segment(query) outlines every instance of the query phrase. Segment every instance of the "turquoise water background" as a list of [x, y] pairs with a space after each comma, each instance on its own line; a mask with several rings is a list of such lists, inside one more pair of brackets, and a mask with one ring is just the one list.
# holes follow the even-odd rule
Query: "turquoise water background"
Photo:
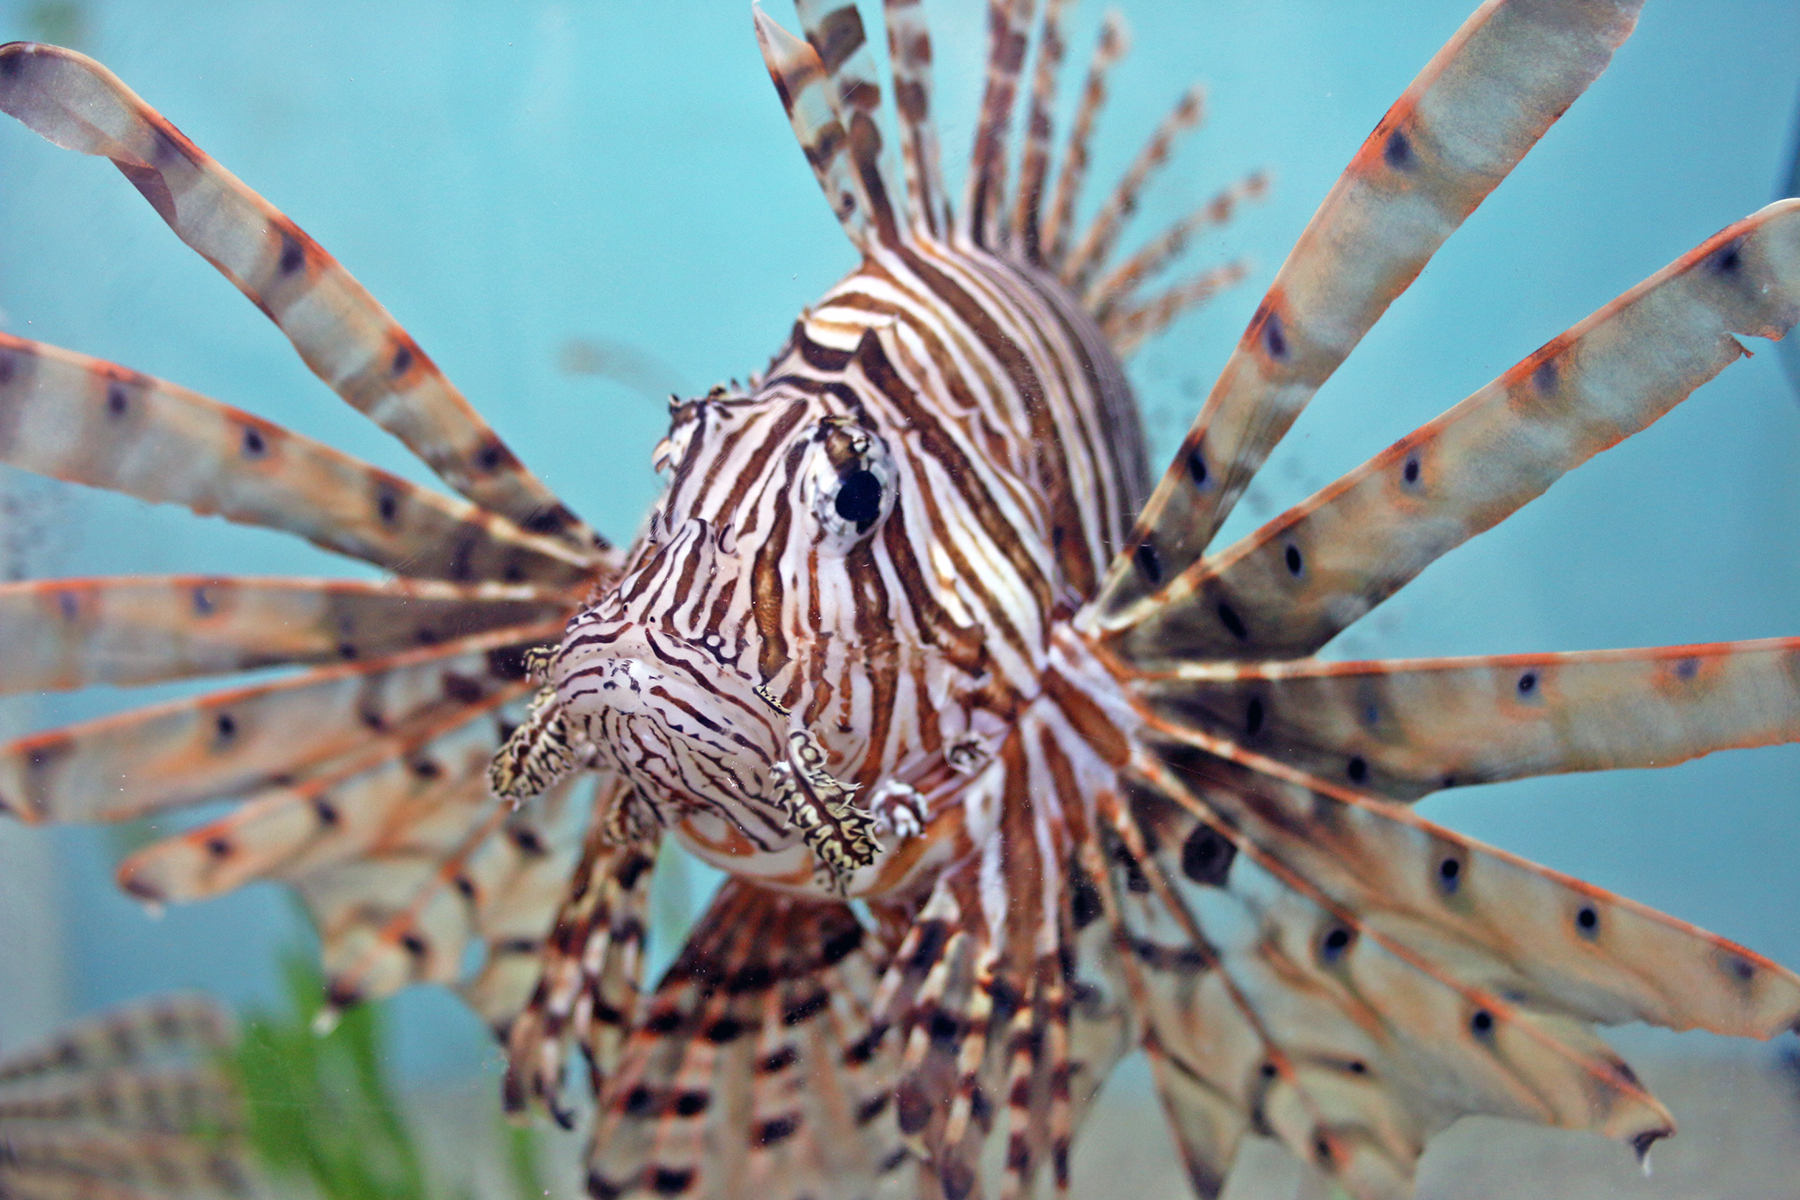
[[[801, 308], [854, 262], [802, 159], [762, 66], [745, 3], [4, 3], [0, 39], [58, 37], [99, 58], [235, 173], [295, 219], [372, 289], [539, 474], [609, 535], [628, 539], [654, 492], [648, 456], [665, 420], [654, 386], [692, 391], [763, 366]], [[1439, 255], [1303, 417], [1227, 533], [1246, 531], [1472, 391], [1575, 321], [1769, 198], [1786, 171], [1800, 71], [1800, 5], [1765, 0], [1654, 1], [1613, 66]], [[1691, 642], [1800, 633], [1800, 410], [1773, 354], [1759, 352], [1640, 437], [1590, 463], [1505, 525], [1446, 558], [1329, 651], [1344, 656], [1483, 653]], [[1252, 281], [1149, 345], [1132, 367], [1159, 448], [1178, 438], [1286, 250], [1366, 132], [1465, 16], [1473, 1], [1211, 0], [1124, 4], [1137, 38], [1103, 122], [1093, 183], [1108, 185], [1187, 82], [1208, 82], [1212, 114], [1147, 199], [1140, 237], [1255, 167], [1273, 173], [1274, 195], [1200, 248], [1194, 266], [1248, 255]], [[262, 414], [423, 481], [424, 469], [309, 375], [278, 332], [171, 233], [108, 163], [55, 149], [11, 121], [0, 121], [0, 328], [129, 365]], [[1800, 748], [1727, 753], [1673, 769], [1547, 779], [1457, 792], [1425, 802], [1433, 818], [1687, 918], [1800, 967]], [[240, 1001], [274, 994], [274, 951], [304, 937], [287, 899], [267, 885], [149, 920], [109, 884], [118, 846], [106, 831], [0, 832], [0, 1041], [28, 1035], [55, 1017], [172, 986], [203, 986]], [[16, 576], [187, 571], [355, 576], [366, 571], [288, 538], [104, 494], [6, 475], [0, 546]], [[414, 1077], [466, 1072], [489, 1057], [480, 1027], [445, 994], [421, 989], [401, 1001], [397, 1055]], [[933, 3], [944, 145], [954, 174], [966, 148], [979, 78], [982, 20], [972, 4]], [[13, 704], [15, 730], [117, 708], [136, 696], [107, 691]], [[563, 369], [569, 342], [634, 348], [641, 388]], [[1078, 9], [1070, 59], [1083, 63], [1102, 4]]]

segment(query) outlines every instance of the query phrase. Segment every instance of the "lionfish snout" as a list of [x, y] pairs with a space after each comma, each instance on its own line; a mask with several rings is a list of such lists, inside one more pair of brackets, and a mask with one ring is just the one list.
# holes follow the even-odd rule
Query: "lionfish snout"
[[684, 810], [696, 807], [753, 807], [771, 792], [770, 769], [782, 759], [788, 716], [757, 694], [755, 683], [706, 643], [690, 640], [671, 630], [640, 623], [622, 623], [607, 629], [596, 623], [572, 628], [552, 666], [549, 680], [566, 720], [593, 745], [603, 760], [629, 777], [651, 802]]
[[715, 645], [646, 623], [622, 623], [605, 630], [579, 624], [571, 630], [552, 666], [550, 679], [562, 717], [604, 764], [620, 772], [663, 823], [677, 823], [711, 858], [729, 860], [787, 854], [804, 844], [801, 861], [833, 890], [844, 891], [856, 871], [873, 862], [878, 852], [870, 816], [855, 804], [854, 789], [835, 776], [827, 752], [808, 727]]

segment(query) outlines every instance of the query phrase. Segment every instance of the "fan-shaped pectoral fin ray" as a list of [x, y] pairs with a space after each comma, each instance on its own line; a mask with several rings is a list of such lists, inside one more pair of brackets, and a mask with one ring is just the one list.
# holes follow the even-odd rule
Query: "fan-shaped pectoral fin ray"
[[502, 517], [411, 483], [309, 438], [191, 391], [88, 356], [0, 333], [0, 462], [41, 475], [121, 492], [155, 503], [181, 504], [197, 513], [297, 534], [327, 549], [403, 574], [469, 582], [484, 579], [569, 585], [594, 577], [595, 563], [558, 542], [525, 531]]
[[196, 1050], [206, 1055], [230, 1046], [236, 1034], [230, 1014], [204, 995], [171, 994], [77, 1021], [60, 1029], [46, 1045], [21, 1052], [10, 1052], [0, 1063], [0, 1085], [61, 1074], [100, 1071], [136, 1064], [167, 1051]]
[[1394, 800], [1411, 801], [1440, 788], [1565, 772], [1669, 766], [1716, 751], [1800, 740], [1800, 638], [1641, 649], [1367, 662], [1300, 661], [1237, 666], [1197, 664], [1134, 676], [1137, 695], [1157, 715], [1326, 779], [1339, 780]]
[[0, 1189], [20, 1200], [151, 1200], [176, 1196], [210, 1200], [268, 1195], [247, 1141], [243, 1098], [224, 1062], [237, 1038], [230, 1013], [204, 997], [172, 995], [151, 998], [62, 1027], [47, 1044], [0, 1059]]
[[785, 30], [756, 6], [753, 11], [757, 38], [767, 67], [802, 150], [819, 183], [832, 210], [855, 245], [862, 250], [881, 237], [880, 217], [859, 170], [851, 137], [840, 116], [831, 76], [813, 45]]
[[1187, 789], [1175, 799], [1297, 893], [1341, 916], [1401, 954], [1531, 1009], [1583, 1022], [1618, 1023], [1635, 1019], [1676, 1029], [1701, 1028], [1729, 1035], [1768, 1038], [1800, 1022], [1800, 979], [1765, 958], [1684, 922], [1448, 830], [1400, 806], [1309, 775], [1302, 770], [1163, 722], [1152, 722], [1163, 762], [1134, 764], [1161, 793]]
[[508, 627], [542, 624], [566, 613], [570, 604], [564, 594], [524, 585], [487, 584], [465, 585], [413, 580], [365, 581], [186, 575], [52, 579], [0, 584], [0, 691], [70, 690], [96, 684], [133, 685], [282, 665], [314, 665], [372, 659]]
[[309, 368], [340, 396], [402, 441], [454, 489], [473, 502], [533, 532], [555, 539], [592, 566], [606, 545], [525, 468], [440, 370], [360, 283], [289, 219], [209, 157], [102, 65], [72, 50], [27, 43], [0, 46], [0, 108], [59, 146], [112, 160], [182, 240], [227, 277], [285, 333]]
[[1218, 954], [1219, 968], [1266, 1039], [1268, 1055], [1244, 1090], [1260, 1123], [1357, 1197], [1404, 1197], [1426, 1137], [1462, 1114], [1483, 1113], [1603, 1132], [1642, 1149], [1674, 1128], [1668, 1114], [1591, 1031], [1588, 1016], [1573, 1013], [1554, 996], [1520, 985], [1521, 974], [1491, 942], [1429, 937], [1382, 906], [1383, 894], [1368, 900], [1343, 892], [1337, 879], [1307, 873], [1311, 861], [1296, 866], [1299, 832], [1238, 823], [1237, 807], [1210, 787], [1195, 791], [1192, 764], [1178, 760], [1178, 772], [1148, 753], [1135, 756], [1128, 776], [1134, 782], [1133, 820], [1147, 831], [1143, 848], [1156, 872], [1212, 892], [1215, 918], [1221, 904], [1237, 907], [1239, 919]]
[[[573, 781], [517, 811], [481, 795], [480, 787], [463, 788], [457, 804], [444, 805], [345, 860], [296, 866], [283, 872], [301, 894], [319, 930], [330, 1009], [379, 998], [410, 984], [428, 982], [454, 986], [500, 1037], [526, 1001], [559, 898], [578, 856], [580, 831], [590, 814], [581, 786]], [[479, 964], [470, 966], [470, 946], [479, 947]]]
[[501, 707], [517, 697], [517, 689], [498, 689], [480, 702], [446, 708], [408, 723], [392, 737], [375, 740], [341, 758], [275, 784], [246, 791], [231, 812], [136, 851], [119, 866], [119, 878], [126, 891], [150, 902], [185, 902], [222, 894], [259, 878], [291, 879], [357, 858], [409, 837], [414, 827], [441, 821], [467, 829], [478, 811], [495, 807], [485, 788], [486, 765], [500, 739]]
[[558, 621], [489, 633], [383, 659], [313, 670], [272, 682], [173, 701], [22, 737], [0, 747], [0, 809], [26, 821], [82, 822], [126, 820], [186, 804], [230, 796], [278, 782], [388, 739], [404, 739], [419, 722], [436, 720], [443, 713], [488, 705], [498, 693], [522, 697], [531, 686], [525, 678], [524, 650], [559, 638], [564, 622]]
[[884, 957], [845, 904], [780, 895], [733, 878], [725, 884], [634, 1025], [616, 1069], [600, 1090], [590, 1166], [590, 1192], [608, 1196], [682, 1195], [717, 1200], [747, 1195], [776, 1197], [913, 1196], [913, 1167], [895, 1131], [890, 1055], [868, 1007]]
[[1199, 561], [1139, 605], [1112, 644], [1127, 658], [1288, 657], [1311, 653], [1450, 549], [1499, 522], [1549, 488], [1561, 475], [1653, 422], [1746, 352], [1737, 336], [1780, 338], [1800, 319], [1800, 200], [1781, 201], [1729, 227], [1563, 334], [1448, 412], [1224, 552]]
[[[1140, 1001], [1145, 1050], [1197, 1196], [1218, 1196], [1244, 1132], [1252, 1129], [1277, 1136], [1303, 1161], [1325, 1170], [1357, 1197], [1406, 1197], [1428, 1122], [1447, 1123], [1414, 1079], [1386, 1086], [1376, 1083], [1396, 1056], [1377, 1037], [1383, 1019], [1365, 1003], [1347, 1005], [1291, 968], [1275, 944], [1285, 929], [1231, 873], [1233, 849], [1201, 861], [1187, 849], [1204, 826], [1191, 813], [1141, 785], [1128, 808], [1109, 795], [1099, 805], [1113, 869], [1105, 873], [1108, 914], [1122, 943], [1120, 960]], [[1195, 887], [1223, 891], [1243, 912], [1245, 929], [1220, 929], [1238, 944], [1216, 943], [1200, 925]]]
[[[496, 831], [472, 850], [459, 877], [449, 877], [450, 888], [469, 911], [470, 936], [483, 943], [480, 964], [458, 982], [457, 993], [484, 1020], [503, 1048], [510, 1044], [511, 1029], [531, 999], [540, 978], [559, 910], [581, 857], [583, 832], [598, 815], [606, 793], [579, 778], [535, 803], [509, 813]], [[395, 941], [410, 955], [410, 948], [391, 926], [383, 930], [381, 953], [390, 954]], [[637, 966], [628, 963], [620, 969], [635, 972]], [[648, 874], [642, 886], [647, 899]]]
[[1199, 558], [1252, 475], [1304, 406], [1446, 239], [1600, 73], [1632, 29], [1642, 0], [1488, 0], [1426, 67], [1368, 138], [1299, 239], [1108, 574], [1092, 614], [1103, 628], [1119, 623], [1128, 609]]
[[[1241, 1090], [1267, 1056], [1266, 1041], [1218, 968], [1217, 955], [1163, 876], [1143, 871], [1149, 854], [1132, 824], [1122, 821], [1115, 797], [1101, 797], [1097, 809], [1103, 822], [1120, 824], [1119, 832], [1103, 836], [1112, 852], [1103, 852], [1098, 838], [1084, 839], [1071, 877], [1075, 925], [1094, 924], [1104, 928], [1113, 950], [1109, 963], [1129, 1002], [1139, 1046], [1144, 1051], [1174, 1139], [1195, 1196], [1212, 1200], [1222, 1192], [1243, 1135], [1251, 1126], [1253, 1101]], [[1151, 924], [1165, 925], [1163, 941], [1151, 940]]]

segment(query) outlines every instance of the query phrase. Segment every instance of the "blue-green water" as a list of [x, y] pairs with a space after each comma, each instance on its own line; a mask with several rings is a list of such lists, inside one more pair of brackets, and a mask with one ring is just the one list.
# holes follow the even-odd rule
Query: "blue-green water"
[[[379, 296], [534, 468], [580, 512], [617, 539], [628, 538], [654, 491], [648, 461], [665, 409], [635, 389], [558, 366], [571, 340], [630, 346], [653, 361], [647, 382], [693, 390], [761, 367], [800, 309], [853, 262], [804, 164], [755, 48], [747, 3], [4, 3], [0, 40], [62, 36], [107, 64], [214, 156], [299, 222]], [[1437, 257], [1302, 419], [1227, 532], [1246, 530], [1447, 407], [1601, 304], [1769, 198], [1785, 174], [1800, 70], [1800, 6], [1768, 0], [1654, 1], [1614, 65]], [[1477, 653], [1716, 640], [1800, 633], [1800, 412], [1771, 352], [1739, 364], [1649, 431], [1587, 465], [1502, 527], [1449, 556], [1332, 649], [1343, 656]], [[1212, 114], [1145, 203], [1143, 235], [1248, 170], [1269, 168], [1275, 194], [1202, 248], [1195, 264], [1249, 255], [1252, 281], [1149, 346], [1132, 365], [1159, 446], [1177, 438], [1288, 246], [1368, 129], [1466, 15], [1472, 0], [1127, 3], [1137, 42], [1104, 121], [1094, 181], [1108, 182], [1188, 81], [1209, 83]], [[417, 479], [424, 469], [311, 377], [276, 330], [172, 234], [107, 163], [57, 150], [8, 120], [0, 123], [0, 328], [126, 364], [288, 424]], [[1718, 755], [1671, 770], [1550, 779], [1454, 793], [1425, 804], [1429, 816], [1714, 929], [1800, 967], [1800, 749]], [[286, 900], [266, 886], [149, 921], [108, 883], [117, 848], [104, 832], [4, 830], [0, 948], [32, 956], [0, 960], [0, 1038], [33, 1030], [52, 1017], [169, 986], [200, 985], [241, 1000], [273, 988], [272, 949], [298, 936]], [[87, 491], [8, 476], [1, 545], [15, 574], [213, 571], [354, 576], [360, 569], [284, 537]], [[971, 4], [935, 3], [943, 137], [952, 164], [967, 144], [983, 27]], [[464, 1071], [485, 1053], [480, 1031], [446, 996], [421, 992], [403, 1001], [401, 1061], [410, 1071]], [[14, 706], [18, 728], [115, 707], [131, 697], [107, 692]], [[1079, 9], [1072, 58], [1083, 57], [1102, 5]]]

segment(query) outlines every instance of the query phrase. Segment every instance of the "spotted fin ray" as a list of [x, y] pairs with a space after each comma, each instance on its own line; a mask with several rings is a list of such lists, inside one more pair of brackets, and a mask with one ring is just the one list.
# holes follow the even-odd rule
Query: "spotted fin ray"
[[1119, 555], [1091, 609], [1100, 627], [1111, 627], [1128, 609], [1199, 558], [1256, 469], [1318, 389], [1448, 237], [1599, 74], [1634, 27], [1641, 0], [1573, 4], [1523, 0], [1488, 0], [1426, 67], [1371, 134], [1299, 239]]
[[522, 648], [557, 637], [562, 622], [525, 629], [504, 630], [380, 660], [312, 670], [286, 679], [156, 705], [20, 738], [0, 747], [0, 808], [22, 821], [123, 821], [176, 806], [230, 796], [382, 741], [426, 714], [487, 703], [498, 691], [524, 692]]
[[606, 546], [521, 463], [415, 342], [356, 280], [295, 224], [200, 150], [105, 67], [73, 50], [27, 43], [0, 46], [0, 108], [58, 146], [111, 159], [179, 237], [229, 279], [285, 333], [309, 368], [339, 395], [402, 441], [460, 494], [523, 528], [556, 539], [592, 564]]
[[466, 829], [472, 809], [492, 807], [485, 787], [487, 763], [500, 741], [498, 708], [519, 697], [517, 687], [497, 689], [476, 703], [441, 707], [399, 725], [391, 734], [339, 759], [305, 769], [270, 786], [244, 791], [230, 813], [136, 851], [119, 866], [120, 883], [132, 894], [154, 902], [189, 901], [223, 893], [258, 878], [294, 878], [401, 843], [442, 819]]
[[567, 585], [593, 575], [594, 563], [557, 542], [526, 532], [502, 517], [423, 488], [300, 434], [190, 391], [87, 356], [0, 333], [0, 462], [47, 476], [122, 492], [150, 502], [182, 504], [198, 513], [294, 533], [326, 548], [402, 574], [459, 580], [536, 581]]
[[[1180, 773], [1148, 757], [1132, 765], [1138, 791], [1120, 828], [1133, 830], [1116, 882], [1143, 974], [1159, 976], [1170, 1000], [1149, 1010], [1166, 1076], [1180, 1080], [1173, 1102], [1187, 1112], [1199, 1106], [1211, 1122], [1188, 1148], [1196, 1182], [1221, 1181], [1240, 1123], [1271, 1132], [1359, 1199], [1410, 1196], [1412, 1174], [1426, 1137], [1465, 1113], [1487, 1113], [1603, 1132], [1642, 1148], [1673, 1131], [1673, 1121], [1630, 1071], [1555, 994], [1529, 986], [1496, 933], [1461, 941], [1406, 923], [1380, 904], [1342, 891], [1346, 865], [1328, 887], [1297, 863], [1294, 830], [1235, 826], [1244, 809], [1215, 786], [1192, 787], [1191, 759], [1180, 759]], [[1707, 960], [1708, 980], [1731, 992], [1723, 962]], [[1200, 935], [1196, 905], [1208, 912], [1207, 934]], [[1503, 884], [1486, 900], [1506, 904]]]
[[543, 624], [567, 610], [562, 595], [526, 585], [483, 584], [466, 585], [406, 580], [375, 582], [195, 575], [59, 579], [0, 584], [0, 691], [73, 690], [95, 684], [132, 685], [281, 665], [367, 660], [510, 626]]
[[1268, 758], [1393, 799], [1409, 802], [1441, 787], [1469, 785], [1561, 772], [1667, 766], [1722, 749], [1800, 740], [1800, 638], [1646, 649], [1361, 662], [1304, 661], [1238, 665], [1199, 664], [1133, 675], [1137, 692], [1158, 716], [1234, 742]]
[[519, 812], [495, 803], [477, 788], [460, 790], [453, 803], [351, 858], [294, 872], [290, 876], [318, 926], [327, 981], [328, 1012], [382, 997], [414, 983], [432, 982], [454, 987], [501, 1039], [528, 999], [538, 971], [538, 957], [567, 878], [576, 861], [579, 833], [591, 813], [591, 787], [571, 780]]
[[1198, 561], [1135, 607], [1108, 620], [1118, 652], [1133, 659], [1297, 656], [1312, 652], [1447, 551], [1497, 523], [1546, 490], [1560, 475], [1652, 423], [1746, 352], [1736, 335], [1779, 338], [1800, 320], [1800, 199], [1779, 202], [1727, 228], [1543, 347], [1474, 395], [1227, 550]]

